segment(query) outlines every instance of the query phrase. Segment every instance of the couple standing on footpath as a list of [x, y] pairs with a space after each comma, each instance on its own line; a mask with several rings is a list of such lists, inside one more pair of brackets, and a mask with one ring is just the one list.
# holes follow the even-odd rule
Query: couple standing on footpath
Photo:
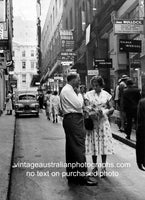
[[[66, 138], [66, 162], [68, 166], [66, 167], [68, 183], [73, 183], [91, 186], [97, 185], [97, 181], [88, 176], [87, 175], [86, 156], [85, 157], [86, 152], [90, 152], [92, 156], [92, 160], [95, 165], [94, 172], [97, 172], [97, 156], [100, 155], [102, 156], [102, 163], [105, 166], [102, 168], [103, 172], [107, 172], [105, 167], [107, 154], [112, 154], [113, 150], [112, 146], [112, 138], [108, 116], [113, 113], [114, 108], [111, 99], [113, 98], [109, 93], [102, 89], [104, 84], [103, 78], [94, 76], [90, 82], [94, 90], [88, 91], [84, 97], [86, 106], [84, 110], [87, 115], [91, 116], [94, 125], [93, 130], [86, 131], [84, 125], [84, 119], [83, 112], [84, 100], [82, 95], [76, 93], [76, 88], [78, 88], [80, 83], [80, 78], [78, 73], [72, 73], [67, 76], [67, 84], [63, 88], [60, 94], [60, 103], [61, 109], [63, 113], [63, 127], [65, 132]], [[71, 166], [76, 163], [78, 164], [75, 168]]]

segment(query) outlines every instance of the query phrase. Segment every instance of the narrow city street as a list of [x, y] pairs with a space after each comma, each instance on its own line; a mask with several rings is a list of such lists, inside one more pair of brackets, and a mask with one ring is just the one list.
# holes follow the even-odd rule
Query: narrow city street
[[[132, 148], [115, 140], [114, 139], [115, 154], [108, 157], [108, 166], [107, 170], [108, 176], [105, 178], [97, 177], [98, 182], [98, 186], [88, 187], [90, 186], [68, 186], [65, 176], [65, 168], [63, 165], [65, 162], [65, 136], [60, 120], [58, 124], [54, 124], [46, 119], [44, 111], [42, 112], [39, 118], [31, 117], [22, 117], [17, 119], [16, 124], [16, 130], [14, 154], [9, 195], [9, 200], [75, 200], [81, 200], [79, 199], [88, 200], [118, 200], [143, 200], [145, 197], [145, 192], [144, 188], [145, 182], [145, 173], [139, 170], [136, 165], [135, 154], [135, 150]], [[88, 158], [88, 163], [92, 159]]]

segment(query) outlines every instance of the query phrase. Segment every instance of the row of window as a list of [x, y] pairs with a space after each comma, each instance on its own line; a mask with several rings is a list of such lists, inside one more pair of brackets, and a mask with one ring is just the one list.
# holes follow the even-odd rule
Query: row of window
[[[33, 50], [31, 50], [30, 55], [32, 57], [36, 56], [35, 55], [35, 51]], [[26, 51], [24, 49], [22, 52], [22, 57], [26, 57]], [[15, 51], [13, 51], [13, 58], [15, 55]]]
[[[26, 62], [24, 61], [22, 61], [22, 69], [26, 69]], [[29, 62], [31, 63], [31, 69], [34, 69], [35, 63], [34, 61]]]

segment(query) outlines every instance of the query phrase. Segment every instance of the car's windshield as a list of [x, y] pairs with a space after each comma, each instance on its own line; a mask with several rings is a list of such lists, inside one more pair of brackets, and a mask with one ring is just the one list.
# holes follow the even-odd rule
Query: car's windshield
[[26, 95], [21, 95], [19, 96], [19, 100], [36, 100], [36, 99], [35, 95], [30, 95], [24, 94]]

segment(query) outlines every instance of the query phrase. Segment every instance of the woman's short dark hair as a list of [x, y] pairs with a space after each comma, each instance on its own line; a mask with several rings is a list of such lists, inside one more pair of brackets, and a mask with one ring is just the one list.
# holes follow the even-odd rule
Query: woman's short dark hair
[[105, 85], [104, 80], [101, 76], [96, 76], [92, 77], [92, 78], [90, 82], [90, 83], [93, 87], [93, 83], [98, 83], [99, 86], [102, 87]]
[[54, 91], [53, 95], [57, 95], [59, 93], [56, 91]]
[[77, 78], [78, 77], [78, 73], [70, 73], [69, 75], [68, 73], [67, 80], [69, 82], [72, 80]]
[[51, 94], [51, 91], [49, 90], [48, 89], [47, 94]]

